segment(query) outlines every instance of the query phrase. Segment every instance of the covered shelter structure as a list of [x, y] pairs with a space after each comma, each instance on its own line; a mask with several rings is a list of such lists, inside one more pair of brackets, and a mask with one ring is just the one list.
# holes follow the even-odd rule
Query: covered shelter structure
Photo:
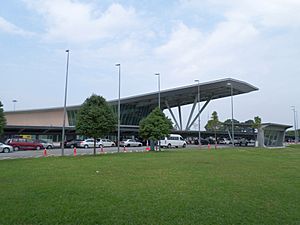
[[[160, 91], [161, 110], [168, 110], [178, 131], [189, 131], [201, 113], [212, 100], [243, 94], [258, 90], [259, 89], [246, 82], [230, 78], [224, 79], [186, 86], [170, 89]], [[7, 123], [5, 130], [5, 134], [18, 134], [39, 133], [44, 134], [57, 133], [62, 126], [63, 122], [63, 107], [56, 107], [58, 108], [39, 109], [16, 111], [5, 112]], [[120, 99], [121, 108], [121, 132], [137, 132], [139, 127], [140, 120], [147, 116], [154, 108], [158, 106], [158, 100], [159, 92], [153, 92], [135, 96], [122, 98]], [[76, 115], [81, 105], [67, 107], [66, 128], [66, 134], [75, 133]], [[181, 106], [192, 104], [186, 125], [182, 123]], [[195, 109], [198, 102], [198, 86], [199, 90], [200, 102], [204, 102], [200, 111], [195, 114]], [[107, 102], [112, 106], [114, 111], [117, 113], [118, 99]], [[176, 118], [172, 109], [177, 108], [178, 115]]]
[[257, 139], [258, 143], [258, 147], [268, 147], [272, 148], [277, 147], [284, 147], [285, 133], [287, 129], [293, 127], [289, 125], [276, 124], [274, 123], [263, 123], [259, 129], [258, 130]]

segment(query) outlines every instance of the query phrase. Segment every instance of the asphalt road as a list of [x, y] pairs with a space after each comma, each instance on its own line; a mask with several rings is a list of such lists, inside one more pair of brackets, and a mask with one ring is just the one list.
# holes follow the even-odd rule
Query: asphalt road
[[[47, 149], [46, 152], [46, 156], [44, 154], [44, 150], [30, 150], [16, 151], [8, 153], [0, 153], [0, 160], [10, 159], [25, 158], [36, 158], [43, 157], [60, 156], [62, 155], [62, 150], [60, 149]], [[100, 148], [96, 148], [96, 154], [108, 154], [117, 153], [117, 147], [110, 147], [106, 148], [103, 148], [103, 153]], [[76, 155], [92, 155], [93, 153], [93, 148], [83, 149], [85, 148], [77, 148], [76, 151]], [[146, 146], [141, 146], [143, 147], [126, 147], [126, 152], [141, 152], [146, 151]], [[67, 156], [74, 156], [74, 150], [69, 148], [65, 148], [64, 151], [64, 155]], [[198, 146], [194, 145], [188, 145], [188, 148], [199, 148]], [[219, 145], [218, 148], [231, 147], [229, 146], [223, 146]], [[125, 152], [123, 147], [120, 147], [120, 152]], [[201, 149], [207, 149], [207, 146], [202, 145]], [[215, 146], [211, 146], [212, 149]]]

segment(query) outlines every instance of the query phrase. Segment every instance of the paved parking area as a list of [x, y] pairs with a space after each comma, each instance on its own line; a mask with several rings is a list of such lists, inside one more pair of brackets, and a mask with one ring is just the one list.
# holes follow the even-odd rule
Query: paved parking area
[[[44, 150], [27, 150], [25, 151], [18, 151], [7, 153], [0, 153], [0, 160], [10, 159], [25, 158], [34, 158], [45, 157], [44, 152]], [[111, 147], [107, 148], [103, 148], [102, 152], [100, 148], [96, 148], [96, 154], [110, 154], [117, 153], [118, 151], [117, 147]], [[146, 151], [146, 146], [141, 146], [143, 147], [126, 147], [125, 151], [123, 147], [120, 147], [120, 152], [143, 152]], [[47, 149], [46, 151], [46, 155], [47, 157], [56, 156], [61, 156], [63, 150], [59, 149]], [[83, 149], [85, 148], [77, 148], [76, 151], [76, 155], [92, 155], [93, 153], [93, 148]], [[65, 148], [64, 151], [64, 155], [67, 156], [74, 156], [74, 150], [69, 148]], [[199, 146], [193, 145], [188, 145], [188, 148], [199, 148]], [[231, 146], [218, 145], [218, 148], [230, 147]], [[208, 147], [203, 145], [200, 149], [207, 149]], [[213, 149], [214, 147], [212, 144], [211, 148]]]
[[[0, 160], [8, 159], [25, 158], [34, 158], [45, 157], [45, 153], [44, 150], [26, 150], [24, 151], [16, 151], [8, 153], [0, 153]], [[100, 148], [96, 148], [96, 154], [118, 153], [117, 147], [112, 147], [110, 148], [103, 148], [102, 152]], [[62, 154], [62, 150], [60, 149], [47, 149], [46, 151], [46, 155], [47, 157], [56, 156], [61, 156]], [[85, 148], [77, 148], [76, 151], [76, 155], [92, 155], [93, 153], [93, 148], [83, 149]], [[129, 148], [126, 148], [126, 152], [139, 152], [146, 151], [146, 147], [133, 147]], [[74, 150], [69, 148], [65, 148], [64, 151], [64, 155], [67, 156], [74, 156]], [[124, 152], [124, 148], [120, 148], [120, 152]]]

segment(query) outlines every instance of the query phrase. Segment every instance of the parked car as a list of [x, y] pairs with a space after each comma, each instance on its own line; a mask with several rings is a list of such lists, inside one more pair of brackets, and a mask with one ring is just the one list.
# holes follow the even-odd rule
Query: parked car
[[33, 149], [39, 150], [44, 148], [43, 144], [39, 142], [36, 140], [31, 139], [17, 138], [12, 138], [14, 139], [9, 139], [7, 142], [8, 145], [12, 146], [15, 151], [22, 150], [35, 150]]
[[64, 146], [66, 147], [64, 148], [70, 148], [79, 147], [79, 143], [83, 140], [76, 139], [74, 140], [70, 140], [65, 142]]
[[160, 140], [160, 146], [163, 147], [167, 147], [169, 148], [174, 147], [178, 148], [179, 147], [186, 147], [186, 140], [185, 142], [181, 135], [177, 134], [171, 134], [167, 137], [166, 137], [162, 140]]
[[231, 141], [226, 138], [220, 138], [219, 140], [219, 144], [226, 144], [227, 145], [231, 143]]
[[215, 144], [215, 138], [213, 137], [208, 137], [204, 140], [207, 140], [209, 144]]
[[134, 140], [135, 139], [128, 139], [120, 142], [120, 146], [132, 147], [137, 146], [142, 146], [142, 143]]
[[54, 144], [44, 140], [36, 140], [39, 142], [43, 145], [44, 148], [48, 149], [52, 149], [54, 146], [52, 145]]
[[108, 139], [97, 139], [97, 146], [102, 147], [114, 147], [115, 145], [116, 144], [112, 141]]
[[9, 145], [7, 145], [3, 143], [0, 142], [0, 152], [4, 153], [8, 153], [13, 151], [13, 147]]
[[[201, 145], [208, 145], [209, 143], [209, 141], [203, 138], [201, 138]], [[197, 138], [194, 142], [195, 145], [199, 145], [199, 142]]]
[[234, 140], [234, 145], [239, 145], [240, 146], [245, 145], [243, 146], [248, 146], [248, 140], [244, 138], [239, 138]]
[[[78, 147], [85, 148], [89, 148], [94, 147], [94, 139], [90, 138], [88, 139], [84, 139], [86, 140], [81, 141], [78, 143]], [[98, 144], [96, 140], [96, 147], [100, 145]]]

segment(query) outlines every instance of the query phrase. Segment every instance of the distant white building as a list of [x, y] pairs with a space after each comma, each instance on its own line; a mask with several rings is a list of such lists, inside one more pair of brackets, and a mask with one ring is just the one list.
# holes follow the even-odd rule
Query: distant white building
[[257, 140], [258, 142], [258, 147], [284, 147], [285, 133], [287, 129], [293, 127], [289, 125], [276, 124], [274, 123], [263, 123], [259, 129], [258, 130]]

